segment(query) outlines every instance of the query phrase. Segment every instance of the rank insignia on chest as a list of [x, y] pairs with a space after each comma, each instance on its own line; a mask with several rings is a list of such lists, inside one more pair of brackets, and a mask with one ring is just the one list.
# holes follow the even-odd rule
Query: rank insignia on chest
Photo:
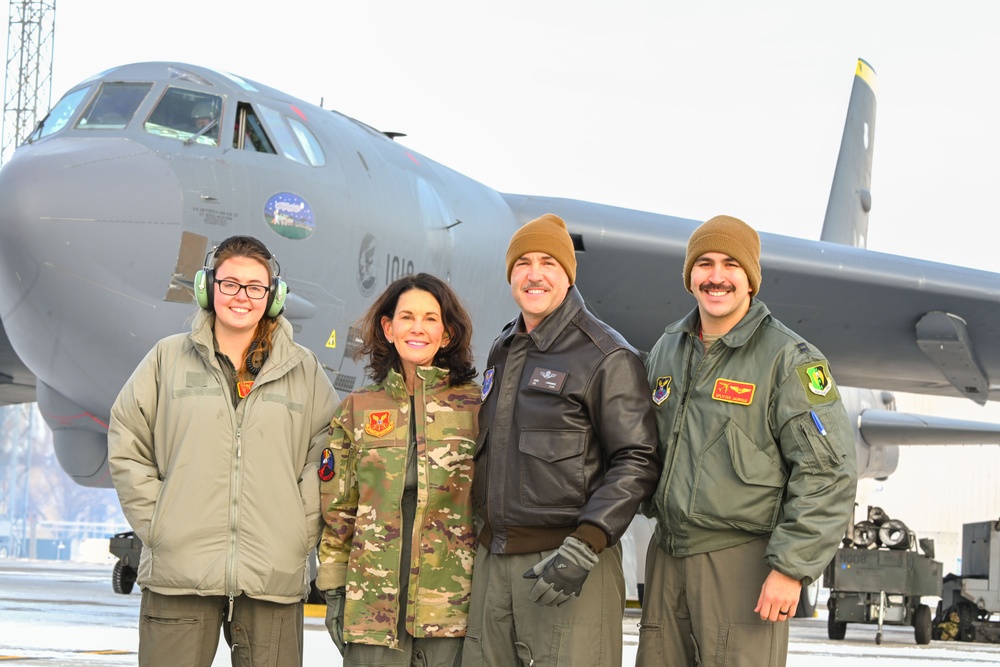
[[367, 412], [367, 419], [365, 425], [365, 432], [371, 435], [379, 438], [389, 433], [394, 429], [395, 425], [391, 418], [391, 412], [387, 410], [385, 411], [373, 411]]
[[334, 476], [335, 472], [333, 450], [325, 447], [322, 453], [321, 464], [317, 474], [322, 481], [330, 481]]
[[653, 401], [656, 405], [660, 405], [668, 399], [671, 392], [670, 384], [672, 380], [672, 376], [662, 376], [657, 378], [656, 382], [656, 386], [653, 392], [652, 397]]
[[716, 380], [712, 396], [713, 399], [726, 402], [743, 405], [751, 405], [755, 389], [755, 385], [751, 383], [737, 381], [721, 378]]
[[243, 381], [237, 383], [238, 394], [240, 398], [246, 398], [250, 392], [255, 381]]
[[533, 388], [556, 393], [560, 393], [568, 376], [568, 372], [535, 367], [528, 381], [528, 386]]
[[481, 394], [481, 401], [484, 402], [488, 396], [493, 386], [495, 372], [495, 368], [491, 367], [484, 372], [482, 389]]

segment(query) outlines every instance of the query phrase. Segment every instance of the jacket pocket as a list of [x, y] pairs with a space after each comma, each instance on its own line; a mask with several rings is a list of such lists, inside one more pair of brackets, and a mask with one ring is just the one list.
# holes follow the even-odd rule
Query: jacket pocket
[[521, 456], [521, 500], [523, 505], [531, 507], [576, 507], [584, 504], [586, 491], [584, 456], [587, 438], [587, 431], [545, 430], [521, 430], [518, 450], [526, 456]]
[[449, 477], [456, 476], [465, 479], [467, 484], [472, 478], [472, 461], [475, 448], [475, 436], [473, 414], [466, 411], [439, 411], [434, 414], [433, 421], [426, 425], [426, 437], [427, 457], [430, 467], [432, 483], [449, 484]]
[[321, 494], [328, 494], [338, 500], [346, 497], [347, 491], [354, 485], [354, 446], [339, 426], [330, 437], [329, 446], [333, 457], [334, 477], [330, 480], [321, 482]]
[[802, 453], [802, 464], [806, 471], [812, 474], [822, 473], [829, 469], [838, 467], [843, 464], [847, 456], [841, 446], [842, 442], [850, 440], [842, 435], [840, 427], [841, 422], [834, 414], [834, 410], [839, 409], [839, 405], [831, 405], [824, 408], [816, 408], [816, 417], [826, 430], [825, 434], [820, 433], [810, 414], [806, 413], [795, 418], [792, 434]]
[[699, 523], [708, 527], [727, 526], [758, 533], [771, 531], [776, 524], [782, 501], [787, 474], [780, 464], [765, 453], [730, 419], [720, 436], [700, 454], [693, 484], [694, 491], [689, 509], [692, 517], [700, 517]]

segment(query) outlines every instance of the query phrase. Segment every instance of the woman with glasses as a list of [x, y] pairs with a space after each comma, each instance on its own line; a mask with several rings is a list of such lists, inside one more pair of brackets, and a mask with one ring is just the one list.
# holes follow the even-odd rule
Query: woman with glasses
[[338, 398], [315, 355], [292, 340], [292, 325], [281, 315], [286, 289], [271, 253], [257, 238], [236, 235], [220, 243], [195, 279], [195, 296], [202, 309], [194, 318], [191, 333], [172, 335], [158, 342], [133, 373], [113, 405], [109, 427], [109, 467], [125, 516], [143, 544], [137, 579], [142, 591], [139, 627], [139, 665], [210, 665], [217, 651], [220, 626], [231, 649], [233, 665], [302, 665], [303, 599], [308, 590], [308, 559], [320, 533], [318, 467]]
[[422, 272], [395, 280], [377, 300], [359, 323], [361, 344], [355, 355], [367, 359], [367, 370], [374, 383], [350, 394], [338, 409], [320, 471], [324, 527], [316, 586], [327, 595], [327, 629], [343, 656], [343, 666], [378, 665], [384, 667], [451, 667], [459, 665], [467, 622], [475, 544], [471, 498], [473, 459], [481, 395], [471, 353], [471, 320], [451, 288], [437, 277]]

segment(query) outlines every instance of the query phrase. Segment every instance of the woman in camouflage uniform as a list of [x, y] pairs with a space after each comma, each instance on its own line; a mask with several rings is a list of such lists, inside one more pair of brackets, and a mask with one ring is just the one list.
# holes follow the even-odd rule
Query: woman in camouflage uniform
[[361, 320], [362, 343], [355, 356], [368, 359], [367, 372], [375, 382], [349, 395], [337, 410], [320, 472], [324, 524], [317, 585], [327, 596], [327, 628], [344, 657], [344, 665], [459, 665], [467, 620], [475, 546], [471, 492], [473, 457], [481, 396], [471, 351], [471, 320], [449, 286], [434, 276], [422, 273], [401, 278], [390, 285]]

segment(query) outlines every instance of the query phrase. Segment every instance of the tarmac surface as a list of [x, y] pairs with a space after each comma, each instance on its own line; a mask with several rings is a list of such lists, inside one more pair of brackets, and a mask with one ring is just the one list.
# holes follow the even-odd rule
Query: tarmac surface
[[[112, 566], [50, 561], [20, 561], [0, 560], [0, 665], [61, 666], [106, 666], [135, 665], [137, 661], [139, 588], [129, 595], [116, 595], [111, 588]], [[882, 645], [875, 645], [875, 625], [849, 624], [845, 641], [828, 640], [825, 605], [814, 619], [792, 619], [788, 667], [812, 667], [870, 665], [875, 658], [881, 667], [956, 665], [1000, 665], [1000, 645], [932, 641], [929, 645], [917, 646], [911, 627], [885, 626]], [[305, 621], [305, 666], [337, 667], [342, 662], [326, 631], [320, 607], [308, 609]], [[634, 665], [638, 639], [638, 610], [628, 610], [623, 622], [624, 648], [623, 665]], [[230, 664], [227, 646], [222, 639], [213, 667]]]

